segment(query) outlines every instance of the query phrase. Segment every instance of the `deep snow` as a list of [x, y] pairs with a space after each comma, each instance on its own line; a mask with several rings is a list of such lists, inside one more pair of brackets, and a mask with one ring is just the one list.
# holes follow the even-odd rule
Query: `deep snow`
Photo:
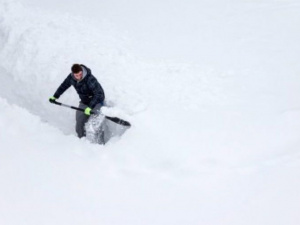
[[[224, 224], [299, 224], [300, 152], [300, 115], [299, 92], [300, 87], [299, 46], [300, 4], [296, 1], [189, 1], [185, 4], [167, 1], [149, 1], [142, 4], [134, 0], [125, 3], [116, 1], [105, 2], [89, 0], [89, 4], [78, 1], [71, 4], [67, 1], [42, 2], [27, 0], [22, 4], [16, 1], [0, 0], [0, 103], [2, 107], [0, 114], [0, 224]], [[114, 140], [105, 146], [91, 144], [86, 140], [76, 138], [74, 130], [74, 111], [49, 104], [48, 99], [69, 72], [71, 66], [75, 61], [89, 66], [106, 91], [107, 100], [114, 109], [104, 109], [104, 113], [128, 119], [134, 126], [118, 140]], [[71, 88], [61, 97], [61, 101], [74, 105], [78, 104], [78, 97]]]

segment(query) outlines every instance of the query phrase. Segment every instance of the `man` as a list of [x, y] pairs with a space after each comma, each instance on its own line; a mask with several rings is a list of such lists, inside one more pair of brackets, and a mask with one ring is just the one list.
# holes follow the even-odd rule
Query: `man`
[[85, 130], [84, 126], [88, 119], [91, 114], [91, 110], [96, 111], [102, 107], [104, 103], [105, 95], [103, 89], [97, 79], [92, 75], [91, 70], [87, 67], [81, 64], [75, 64], [71, 67], [71, 71], [72, 71], [58, 88], [54, 95], [48, 100], [52, 103], [57, 99], [72, 85], [76, 90], [81, 100], [79, 104], [79, 108], [85, 109], [84, 112], [76, 111], [76, 132], [79, 138], [85, 136]]

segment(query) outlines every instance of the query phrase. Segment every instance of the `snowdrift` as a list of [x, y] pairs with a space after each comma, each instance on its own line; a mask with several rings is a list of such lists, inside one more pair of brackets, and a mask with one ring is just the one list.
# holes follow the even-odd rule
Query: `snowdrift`
[[[299, 4], [295, 2], [238, 3], [229, 0], [225, 13], [213, 15], [202, 14], [199, 29], [209, 30], [213, 26], [212, 38], [209, 42], [209, 48], [201, 47], [203, 63], [199, 64], [160, 61], [153, 62], [132, 53], [127, 37], [108, 22], [97, 22], [92, 18], [75, 17], [69, 14], [27, 7], [18, 2], [1, 0], [0, 5], [0, 120], [0, 224], [165, 224], [292, 224], [299, 224], [299, 201], [300, 130], [299, 79], [298, 50]], [[73, 63], [83, 63], [89, 66], [105, 90], [108, 102], [112, 107], [103, 110], [109, 116], [117, 116], [129, 120], [133, 126], [118, 140], [114, 140], [104, 147], [90, 143], [85, 139], [77, 139], [74, 130], [74, 111], [55, 107], [47, 101], [68, 73]], [[59, 100], [76, 106], [79, 100], [74, 90], [70, 89]], [[212, 48], [217, 43], [216, 48], [224, 45], [224, 57], [216, 56], [219, 51]], [[242, 22], [246, 22], [246, 28], [241, 33]], [[218, 8], [208, 12], [220, 12]], [[228, 24], [220, 21], [233, 22]], [[221, 59], [222, 63], [214, 62]]]

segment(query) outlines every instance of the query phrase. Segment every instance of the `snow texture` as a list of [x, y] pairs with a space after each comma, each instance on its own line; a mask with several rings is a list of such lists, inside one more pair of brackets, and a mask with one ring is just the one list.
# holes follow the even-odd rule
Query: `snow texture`
[[[183, 224], [196, 225], [254, 225], [264, 224], [281, 225], [298, 225], [300, 221], [300, 135], [300, 61], [300, 3], [295, 0], [278, 0], [244, 1], [232, 0], [142, 1], [110, 1], [82, 0], [48, 1], [26, 0], [20, 1], [0, 0], [0, 131], [0, 224], [11, 225], [29, 224], [34, 225], [60, 224], [147, 225]], [[82, 63], [90, 67], [105, 90], [108, 104], [112, 107], [101, 110], [105, 115], [119, 117], [131, 122], [132, 126], [121, 138], [111, 140], [104, 147], [91, 143], [85, 138], [77, 139], [75, 132], [75, 111], [50, 104], [48, 99], [68, 74], [73, 63]], [[77, 106], [79, 100], [75, 91], [70, 88], [59, 100], [64, 103]]]

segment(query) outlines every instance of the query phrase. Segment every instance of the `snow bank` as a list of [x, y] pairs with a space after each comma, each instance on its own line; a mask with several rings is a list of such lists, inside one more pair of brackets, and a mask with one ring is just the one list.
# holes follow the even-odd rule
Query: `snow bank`
[[[293, 51], [293, 57], [282, 58], [281, 54], [298, 43], [294, 37], [298, 36], [295, 10], [300, 8], [297, 4], [281, 4], [279, 0], [275, 7], [269, 2], [263, 5], [252, 3], [247, 19], [248, 28], [255, 27], [260, 23], [259, 18], [251, 22], [252, 15], [262, 19], [264, 11], [278, 22], [283, 14], [291, 13], [280, 26], [290, 24], [285, 35], [279, 35], [273, 43], [283, 42], [279, 49], [260, 55], [257, 51], [271, 36], [279, 33], [269, 19], [258, 31], [261, 35], [253, 36], [250, 42], [244, 32], [240, 33], [242, 40], [235, 51], [227, 52], [228, 57], [239, 58], [238, 48], [243, 53], [237, 67], [228, 68], [212, 63], [211, 58], [200, 65], [164, 62], [149, 62], [132, 54], [125, 35], [117, 30], [108, 22], [102, 22], [71, 15], [25, 7], [20, 3], [0, 0], [0, 106], [0, 177], [2, 181], [0, 188], [0, 224], [164, 224], [298, 224], [300, 220], [298, 213], [299, 203], [299, 159], [300, 107], [296, 97], [299, 89], [298, 66], [292, 67], [298, 55]], [[105, 113], [127, 119], [134, 125], [121, 139], [110, 143], [106, 147], [90, 144], [84, 139], [77, 139], [74, 133], [74, 111], [49, 104], [48, 99], [68, 73], [73, 62], [83, 63], [90, 67], [103, 86], [112, 109], [106, 109]], [[221, 28], [218, 22], [228, 19], [238, 24], [247, 7], [237, 4], [234, 9], [243, 13], [215, 14], [214, 19], [204, 14], [207, 24], [214, 25], [214, 32]], [[76, 93], [71, 89], [61, 97], [61, 101], [75, 105], [79, 102]], [[242, 60], [261, 62], [271, 55], [275, 56], [265, 65], [259, 62], [257, 68], [246, 67]], [[231, 36], [215, 35], [220, 46], [232, 43]], [[248, 57], [249, 42], [257, 47]], [[264, 30], [268, 25], [273, 27], [266, 37]], [[204, 55], [214, 55], [204, 48]], [[235, 33], [237, 26], [233, 25], [231, 32]]]
[[[1, 65], [1, 70], [9, 76], [0, 80], [9, 87], [13, 83], [21, 88], [13, 91], [7, 90], [2, 90], [2, 95], [14, 102], [23, 106], [36, 114], [42, 115], [44, 119], [52, 123], [51, 116], [56, 110], [45, 101], [55, 90], [69, 72], [71, 65], [75, 62], [83, 63], [90, 67], [105, 89], [110, 104], [118, 106], [130, 114], [143, 111], [149, 106], [162, 107], [168, 108], [173, 105], [179, 105], [186, 108], [198, 108], [204, 105], [219, 104], [226, 98], [225, 87], [227, 81], [222, 76], [227, 76], [209, 68], [201, 68], [185, 64], [172, 64], [168, 63], [152, 64], [144, 62], [131, 55], [126, 47], [126, 43], [122, 34], [118, 34], [109, 24], [94, 23], [86, 18], [76, 17], [66, 14], [59, 14], [38, 10], [32, 11], [15, 2], [11, 3], [7, 1], [2, 4], [1, 23], [2, 38]], [[63, 100], [77, 105], [77, 98], [73, 91], [63, 96]], [[55, 125], [62, 123], [61, 129], [67, 132], [64, 127], [71, 125], [61, 120], [56, 119]], [[66, 114], [65, 116], [70, 117], [72, 113]], [[229, 82], [229, 86], [233, 83]]]

